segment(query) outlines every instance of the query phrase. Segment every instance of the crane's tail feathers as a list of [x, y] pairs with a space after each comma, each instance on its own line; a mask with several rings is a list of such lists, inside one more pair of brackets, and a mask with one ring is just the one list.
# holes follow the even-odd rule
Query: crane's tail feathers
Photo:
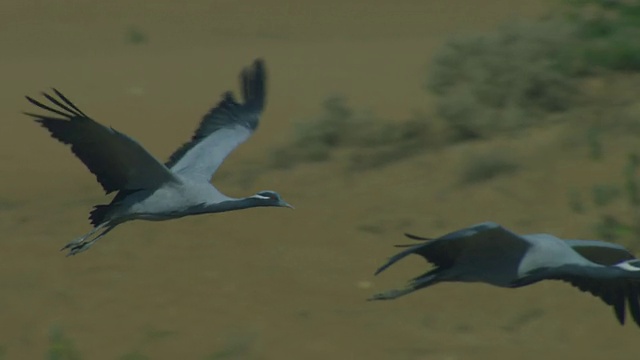
[[420, 241], [433, 240], [433, 238], [420, 237], [420, 236], [415, 235], [407, 233], [404, 234], [407, 238], [411, 238], [409, 239]]
[[111, 207], [111, 205], [96, 205], [90, 213], [89, 218], [91, 224], [97, 227], [99, 224], [104, 223], [105, 218]]
[[[87, 250], [97, 241], [104, 236], [114, 228], [118, 224], [110, 224], [110, 222], [104, 222], [93, 228], [92, 230], [68, 243], [62, 248], [59, 250], [62, 251], [69, 249], [69, 251], [66, 256], [71, 256], [76, 254]], [[90, 238], [99, 231], [101, 231], [96, 237]]]
[[[423, 245], [421, 244], [417, 245], [414, 245], [389, 258], [387, 262], [378, 269], [373, 275], [377, 275], [398, 261], [407, 256], [414, 253], [416, 249], [420, 248]], [[403, 247], [405, 246], [400, 245]]]

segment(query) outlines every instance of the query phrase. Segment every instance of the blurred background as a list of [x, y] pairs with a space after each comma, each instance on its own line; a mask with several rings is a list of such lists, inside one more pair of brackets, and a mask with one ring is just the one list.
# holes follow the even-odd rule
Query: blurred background
[[[640, 96], [640, 5], [638, 1], [418, 0], [229, 1], [172, 1], [6, 0], [0, 13], [0, 118], [0, 254], [0, 359], [492, 359], [501, 358], [630, 359], [638, 347], [638, 328], [618, 325], [610, 309], [598, 299], [560, 282], [546, 282], [515, 291], [483, 285], [442, 284], [391, 302], [365, 302], [371, 294], [402, 285], [406, 280], [427, 270], [422, 258], [412, 257], [374, 279], [372, 272], [397, 250], [392, 245], [405, 242], [403, 231], [431, 237], [490, 219], [521, 233], [547, 232], [568, 238], [604, 239], [624, 244], [637, 253], [640, 247]], [[20, 111], [34, 111], [24, 98], [56, 86], [90, 116], [137, 139], [161, 160], [189, 138], [201, 118], [226, 90], [238, 91], [238, 72], [257, 57], [265, 58], [269, 72], [268, 105], [258, 132], [229, 157], [213, 181], [220, 190], [232, 196], [245, 196], [266, 188], [278, 191], [296, 210], [256, 209], [161, 222], [132, 222], [118, 228], [89, 252], [67, 259], [58, 248], [90, 229], [86, 219], [91, 206], [110, 201], [80, 161]]]

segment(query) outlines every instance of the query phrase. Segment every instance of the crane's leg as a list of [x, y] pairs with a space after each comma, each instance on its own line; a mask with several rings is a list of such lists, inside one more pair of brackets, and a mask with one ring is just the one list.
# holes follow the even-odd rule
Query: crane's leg
[[85, 234], [73, 240], [68, 243], [62, 248], [59, 250], [62, 251], [75, 245], [83, 242], [92, 235], [106, 226], [106, 222], [93, 228], [92, 230]]
[[405, 295], [425, 287], [430, 286], [441, 281], [441, 279], [439, 276], [439, 269], [436, 269], [418, 277], [411, 281], [405, 288], [401, 289], [392, 290], [380, 293], [374, 295], [368, 299], [369, 301], [376, 300], [389, 300], [397, 298]]
[[[88, 233], [77, 238], [65, 245], [60, 251], [64, 250], [69, 249], [67, 256], [75, 255], [76, 254], [85, 251], [90, 247], [98, 240], [112, 230], [116, 225], [111, 225], [108, 221], [97, 226]], [[89, 240], [91, 236], [102, 229], [105, 229], [95, 237], [93, 239]]]
[[390, 300], [407, 294], [417, 290], [409, 287], [406, 288], [402, 289], [397, 289], [391, 290], [376, 294], [367, 299], [368, 301], [379, 300]]

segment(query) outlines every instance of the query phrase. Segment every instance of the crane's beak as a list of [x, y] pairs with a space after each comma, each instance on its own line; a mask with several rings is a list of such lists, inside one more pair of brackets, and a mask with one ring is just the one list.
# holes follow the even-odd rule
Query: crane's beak
[[279, 205], [282, 207], [286, 207], [291, 209], [295, 209], [295, 207], [288, 203], [284, 201], [281, 201]]

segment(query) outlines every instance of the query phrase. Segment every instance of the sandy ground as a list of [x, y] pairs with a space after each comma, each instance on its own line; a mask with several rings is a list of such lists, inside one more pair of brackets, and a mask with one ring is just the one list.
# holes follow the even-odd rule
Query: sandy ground
[[[185, 1], [86, 1], [6, 0], [0, 13], [1, 74], [0, 99], [0, 235], [0, 345], [7, 359], [39, 359], [47, 353], [51, 327], [60, 327], [85, 359], [118, 359], [136, 355], [156, 359], [538, 359], [542, 358], [629, 359], [638, 346], [638, 328], [618, 326], [610, 310], [597, 300], [561, 283], [547, 283], [516, 291], [477, 285], [442, 285], [393, 302], [365, 303], [370, 294], [402, 283], [425, 268], [420, 259], [409, 259], [376, 279], [371, 272], [393, 253], [405, 230], [431, 236], [484, 220], [496, 220], [519, 231], [546, 231], [569, 237], [591, 236], [589, 217], [572, 214], [566, 204], [567, 187], [619, 176], [609, 169], [619, 169], [632, 142], [614, 141], [607, 144], [608, 161], [597, 163], [587, 161], [584, 148], [567, 145], [567, 129], [536, 130], [522, 139], [505, 139], [485, 144], [466, 145], [422, 156], [346, 179], [339, 165], [330, 163], [264, 173], [248, 189], [225, 178], [216, 184], [224, 191], [237, 197], [263, 189], [277, 189], [297, 210], [258, 209], [157, 223], [137, 222], [122, 226], [88, 252], [69, 259], [57, 250], [66, 242], [90, 229], [85, 217], [93, 204], [107, 202], [93, 176], [63, 147], [19, 112], [30, 109], [23, 97], [54, 86], [66, 92], [87, 114], [136, 138], [158, 157], [164, 158], [189, 137], [200, 118], [225, 90], [237, 88], [237, 72], [257, 56], [266, 58], [270, 78], [268, 107], [258, 133], [228, 159], [221, 171], [228, 174], [246, 160], [255, 159], [288, 136], [292, 122], [316, 114], [323, 99], [332, 94], [345, 94], [354, 107], [371, 109], [384, 117], [404, 118], [415, 109], [429, 111], [430, 100], [421, 88], [429, 56], [450, 36], [488, 30], [506, 21], [535, 17], [546, 10], [543, 2], [502, 0], [396, 1]], [[503, 149], [518, 155], [525, 170], [478, 186], [454, 186], [462, 159], [479, 148]], [[126, 33], [134, 26], [149, 36], [148, 44], [128, 44]], [[383, 230], [375, 234], [361, 230], [380, 224]]]

